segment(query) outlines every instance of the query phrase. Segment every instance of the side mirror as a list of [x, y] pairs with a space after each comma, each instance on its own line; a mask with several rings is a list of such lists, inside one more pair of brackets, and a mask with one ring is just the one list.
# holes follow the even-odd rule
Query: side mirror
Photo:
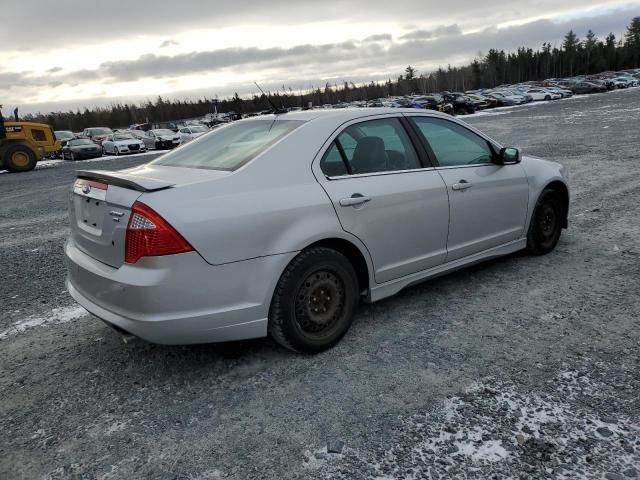
[[516, 148], [510, 147], [500, 149], [499, 156], [501, 160], [502, 164], [515, 164], [521, 161], [520, 155], [520, 151]]

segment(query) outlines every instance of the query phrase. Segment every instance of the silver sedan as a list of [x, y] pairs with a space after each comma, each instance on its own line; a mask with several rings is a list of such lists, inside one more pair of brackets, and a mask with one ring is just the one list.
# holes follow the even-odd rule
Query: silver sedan
[[67, 288], [82, 306], [120, 331], [162, 344], [204, 343], [270, 336], [283, 346], [296, 351], [317, 352], [332, 346], [347, 332], [359, 302], [376, 302], [416, 283], [468, 265], [524, 249], [535, 256], [553, 251], [567, 222], [569, 195], [566, 171], [560, 163], [521, 155], [517, 148], [505, 148], [476, 129], [452, 117], [437, 112], [382, 108], [363, 110], [307, 111], [248, 119], [219, 128], [143, 166], [115, 172], [81, 170], [70, 194], [71, 235], [65, 246], [68, 267]]

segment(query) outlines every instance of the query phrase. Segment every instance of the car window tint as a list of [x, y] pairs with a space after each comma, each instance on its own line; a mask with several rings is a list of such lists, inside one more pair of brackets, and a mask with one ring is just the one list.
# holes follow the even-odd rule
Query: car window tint
[[321, 170], [325, 175], [330, 177], [347, 175], [348, 173], [345, 163], [335, 142], [333, 142], [325, 154], [320, 163]]
[[348, 131], [344, 131], [338, 138], [338, 140], [343, 149], [344, 153], [346, 157], [349, 162], [352, 160], [355, 149], [357, 145], [357, 140], [353, 137], [352, 137]]
[[487, 141], [469, 130], [451, 121], [434, 118], [420, 117], [412, 117], [414, 122], [431, 147], [440, 166], [457, 166], [488, 163], [492, 162], [493, 155]]
[[231, 124], [217, 129], [208, 135], [204, 135], [169, 153], [164, 155], [152, 163], [159, 165], [229, 171], [233, 171], [251, 160], [292, 131], [304, 123], [304, 121], [292, 120], [251, 120]]
[[339, 135], [338, 140], [343, 148], [353, 174], [358, 174], [421, 168], [418, 156], [403, 126], [397, 118], [390, 118], [386, 119], [373, 120], [352, 125]]

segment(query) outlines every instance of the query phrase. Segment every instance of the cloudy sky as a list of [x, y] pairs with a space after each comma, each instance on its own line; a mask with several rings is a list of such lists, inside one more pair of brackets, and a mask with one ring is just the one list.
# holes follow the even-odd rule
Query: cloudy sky
[[3, 2], [0, 32], [0, 103], [8, 110], [20, 105], [22, 112], [55, 110], [108, 104], [114, 101], [136, 101], [159, 96], [174, 98], [255, 94], [254, 80], [273, 90], [284, 85], [295, 90], [345, 81], [358, 82], [396, 77], [408, 63], [425, 73], [441, 66], [462, 64], [491, 48], [513, 49], [522, 45], [537, 48], [546, 41], [556, 45], [571, 27], [582, 37], [590, 27], [601, 37], [612, 31], [620, 37], [633, 16], [640, 15], [640, 1], [601, 0], [491, 0], [483, 2], [476, 0], [289, 0], [216, 0], [164, 0], [144, 1], [118, 0], [83, 2], [75, 0], [27, 0]]

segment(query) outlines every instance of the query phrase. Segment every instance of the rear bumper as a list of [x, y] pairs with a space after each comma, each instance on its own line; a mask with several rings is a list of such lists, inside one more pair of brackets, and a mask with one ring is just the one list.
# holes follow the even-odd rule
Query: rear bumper
[[209, 265], [195, 252], [159, 257], [144, 258], [134, 265], [125, 264], [119, 268], [113, 268], [94, 259], [79, 250], [70, 239], [64, 247], [68, 271], [66, 283], [69, 292], [76, 301], [90, 312], [106, 322], [149, 342], [163, 344], [183, 344], [206, 343], [246, 339], [266, 336], [268, 311], [272, 294], [279, 276], [295, 253], [271, 256], [216, 266]]

